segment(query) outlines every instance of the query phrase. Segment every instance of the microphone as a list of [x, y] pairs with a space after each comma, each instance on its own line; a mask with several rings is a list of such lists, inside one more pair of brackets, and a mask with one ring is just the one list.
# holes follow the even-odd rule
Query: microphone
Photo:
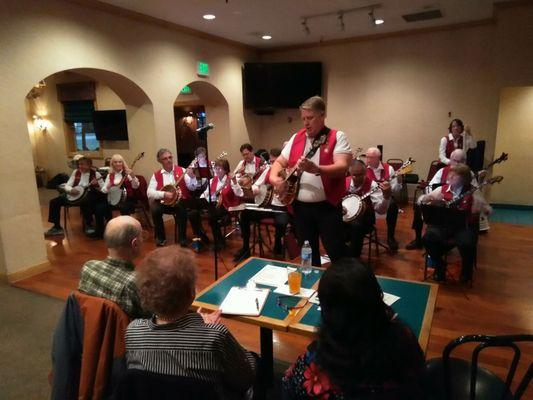
[[197, 134], [198, 133], [202, 132], [206, 132], [211, 129], [215, 128], [215, 125], [212, 123], [210, 123], [200, 128], [196, 129]]

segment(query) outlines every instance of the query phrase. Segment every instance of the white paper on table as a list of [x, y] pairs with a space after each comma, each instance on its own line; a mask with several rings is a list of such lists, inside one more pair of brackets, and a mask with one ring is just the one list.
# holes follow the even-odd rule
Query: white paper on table
[[392, 294], [386, 293], [384, 291], [383, 296], [383, 301], [389, 306], [390, 306], [400, 299], [400, 297]]
[[331, 261], [328, 255], [326, 254], [322, 255], [321, 255], [320, 259], [321, 265], [323, 265], [331, 262]]
[[222, 314], [238, 315], [255, 316], [259, 316], [270, 291], [269, 289], [251, 289], [244, 287], [232, 287], [223, 301], [220, 306]]
[[281, 267], [268, 264], [267, 263], [260, 271], [249, 279], [257, 284], [275, 287], [281, 286], [287, 282], [287, 270], [285, 267]]
[[287, 285], [281, 285], [274, 290], [274, 293], [276, 293], [284, 295], [288, 295], [303, 298], [308, 298], [314, 294], [315, 290], [314, 289], [300, 288], [300, 292], [296, 294], [291, 294], [289, 290], [289, 286]]
[[314, 304], [319, 305], [320, 303], [318, 296], [318, 294], [316, 291], [311, 298], [310, 297], [309, 302]]

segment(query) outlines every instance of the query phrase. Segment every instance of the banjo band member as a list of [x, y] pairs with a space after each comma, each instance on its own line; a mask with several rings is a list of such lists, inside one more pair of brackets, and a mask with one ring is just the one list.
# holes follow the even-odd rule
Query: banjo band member
[[[367, 175], [372, 181], [380, 183], [390, 178], [394, 172], [393, 167], [386, 163], [381, 161], [381, 153], [379, 149], [371, 146], [366, 153]], [[387, 243], [391, 251], [396, 251], [398, 248], [398, 243], [395, 238], [395, 232], [399, 210], [397, 205], [393, 197], [391, 197], [386, 216], [387, 228]], [[402, 189], [401, 177], [395, 177], [390, 181], [390, 185], [393, 192], [397, 192]]]
[[[349, 247], [349, 256], [359, 258], [363, 247], [364, 236], [370, 232], [375, 223], [375, 213], [381, 214], [385, 214], [388, 208], [391, 196], [391, 187], [389, 182], [384, 182], [378, 183], [370, 179], [366, 173], [366, 166], [364, 162], [357, 159], [351, 161], [349, 171], [350, 175], [346, 179], [346, 193], [362, 196], [373, 190], [375, 190], [372, 194], [364, 199], [366, 206], [362, 214], [358, 216], [355, 220], [344, 223], [350, 244]], [[375, 189], [379, 186], [379, 190]]]
[[453, 119], [448, 128], [448, 134], [441, 138], [439, 148], [439, 159], [443, 164], [448, 165], [450, 164], [450, 157], [452, 152], [456, 149], [461, 149], [465, 151], [477, 147], [470, 133], [468, 128], [466, 129], [461, 119]]
[[[157, 153], [157, 161], [161, 164], [162, 168], [154, 172], [150, 180], [147, 191], [147, 196], [151, 203], [151, 212], [154, 225], [155, 240], [157, 246], [164, 246], [166, 243], [166, 236], [163, 221], [163, 214], [169, 214], [175, 216], [178, 226], [178, 231], [179, 243], [184, 248], [187, 244], [186, 232], [187, 226], [187, 219], [191, 221], [191, 226], [195, 235], [201, 237], [203, 241], [208, 241], [207, 237], [201, 228], [199, 213], [189, 213], [183, 200], [187, 201], [190, 197], [190, 191], [194, 190], [196, 186], [196, 181], [194, 175], [190, 169], [186, 170], [180, 166], [174, 164], [173, 155], [171, 151], [165, 148], [161, 148]], [[162, 204], [161, 200], [175, 201], [178, 195], [177, 192], [163, 191], [163, 187], [167, 185], [176, 185], [177, 180], [180, 180], [178, 187], [181, 193], [181, 200], [173, 206]]]
[[[253, 221], [259, 221], [265, 218], [273, 218], [275, 225], [275, 239], [273, 252], [277, 258], [283, 255], [282, 239], [286, 231], [289, 220], [289, 216], [287, 213], [287, 207], [281, 203], [277, 194], [274, 194], [269, 208], [285, 212], [281, 213], [274, 213], [245, 210], [241, 211], [240, 220], [241, 233], [243, 241], [243, 246], [238, 252], [234, 254], [234, 261], [238, 261], [246, 258], [250, 256], [250, 226]], [[263, 172], [252, 186], [253, 195], [258, 195], [259, 187], [262, 185], [270, 184], [270, 178], [271, 168], [269, 165]], [[273, 164], [275, 160], [279, 157], [282, 149], [274, 148], [269, 151], [270, 164]]]
[[420, 197], [419, 202], [423, 204], [437, 204], [444, 201], [458, 200], [459, 202], [456, 208], [467, 212], [467, 224], [461, 227], [450, 227], [429, 225], [422, 239], [427, 252], [435, 264], [434, 279], [441, 282], [445, 276], [446, 265], [443, 257], [449, 246], [448, 242], [451, 237], [456, 244], [460, 253], [462, 262], [461, 275], [461, 281], [471, 281], [476, 242], [476, 233], [474, 229], [474, 214], [482, 211], [490, 213], [490, 207], [478, 192], [467, 194], [472, 187], [471, 183], [472, 177], [470, 168], [463, 164], [458, 164], [451, 167], [448, 177], [448, 183], [437, 188], [428, 194]]
[[[102, 191], [104, 183], [100, 173], [92, 167], [92, 159], [86, 155], [80, 156], [73, 159], [77, 167], [72, 173], [64, 188], [66, 194], [78, 195], [80, 190], [95, 189], [88, 191], [86, 197], [80, 204], [81, 211], [84, 219], [85, 233], [90, 236], [94, 231], [92, 224], [95, 204], [104, 200], [100, 193]], [[68, 201], [66, 195], [62, 195], [50, 200], [49, 206], [49, 216], [48, 221], [54, 224], [49, 230], [44, 233], [46, 237], [59, 235], [63, 235], [64, 231], [60, 224], [61, 215], [61, 207], [67, 205]]]
[[[300, 245], [307, 239], [312, 247], [312, 264], [320, 267], [319, 237], [332, 261], [340, 258], [346, 253], [345, 245], [339, 232], [343, 229], [341, 201], [345, 191], [345, 177], [352, 155], [350, 147], [345, 135], [342, 131], [336, 131], [325, 126], [326, 110], [326, 104], [320, 96], [313, 96], [305, 101], [300, 107], [301, 117], [304, 128], [295, 133], [283, 149], [281, 154], [273, 164], [270, 174], [270, 181], [279, 193], [286, 189], [286, 183], [280, 174], [285, 168], [296, 167], [300, 174], [300, 188], [293, 203], [296, 234]], [[324, 144], [314, 148], [314, 155], [308, 152], [325, 138]]]

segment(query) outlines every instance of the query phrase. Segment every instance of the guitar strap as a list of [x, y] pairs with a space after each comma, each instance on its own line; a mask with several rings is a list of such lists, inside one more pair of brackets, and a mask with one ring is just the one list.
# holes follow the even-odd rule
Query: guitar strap
[[312, 148], [306, 153], [305, 157], [306, 159], [310, 159], [315, 155], [317, 151], [324, 142], [323, 140], [322, 142], [322, 137], [328, 134], [330, 130], [329, 128], [325, 128], [316, 138], [315, 137], [312, 143]]

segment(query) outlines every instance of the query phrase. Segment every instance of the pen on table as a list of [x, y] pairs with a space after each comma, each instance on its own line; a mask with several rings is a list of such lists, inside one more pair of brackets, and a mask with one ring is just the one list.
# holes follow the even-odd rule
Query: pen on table
[[257, 311], [259, 311], [259, 302], [257, 297], [256, 296], [255, 300]]

